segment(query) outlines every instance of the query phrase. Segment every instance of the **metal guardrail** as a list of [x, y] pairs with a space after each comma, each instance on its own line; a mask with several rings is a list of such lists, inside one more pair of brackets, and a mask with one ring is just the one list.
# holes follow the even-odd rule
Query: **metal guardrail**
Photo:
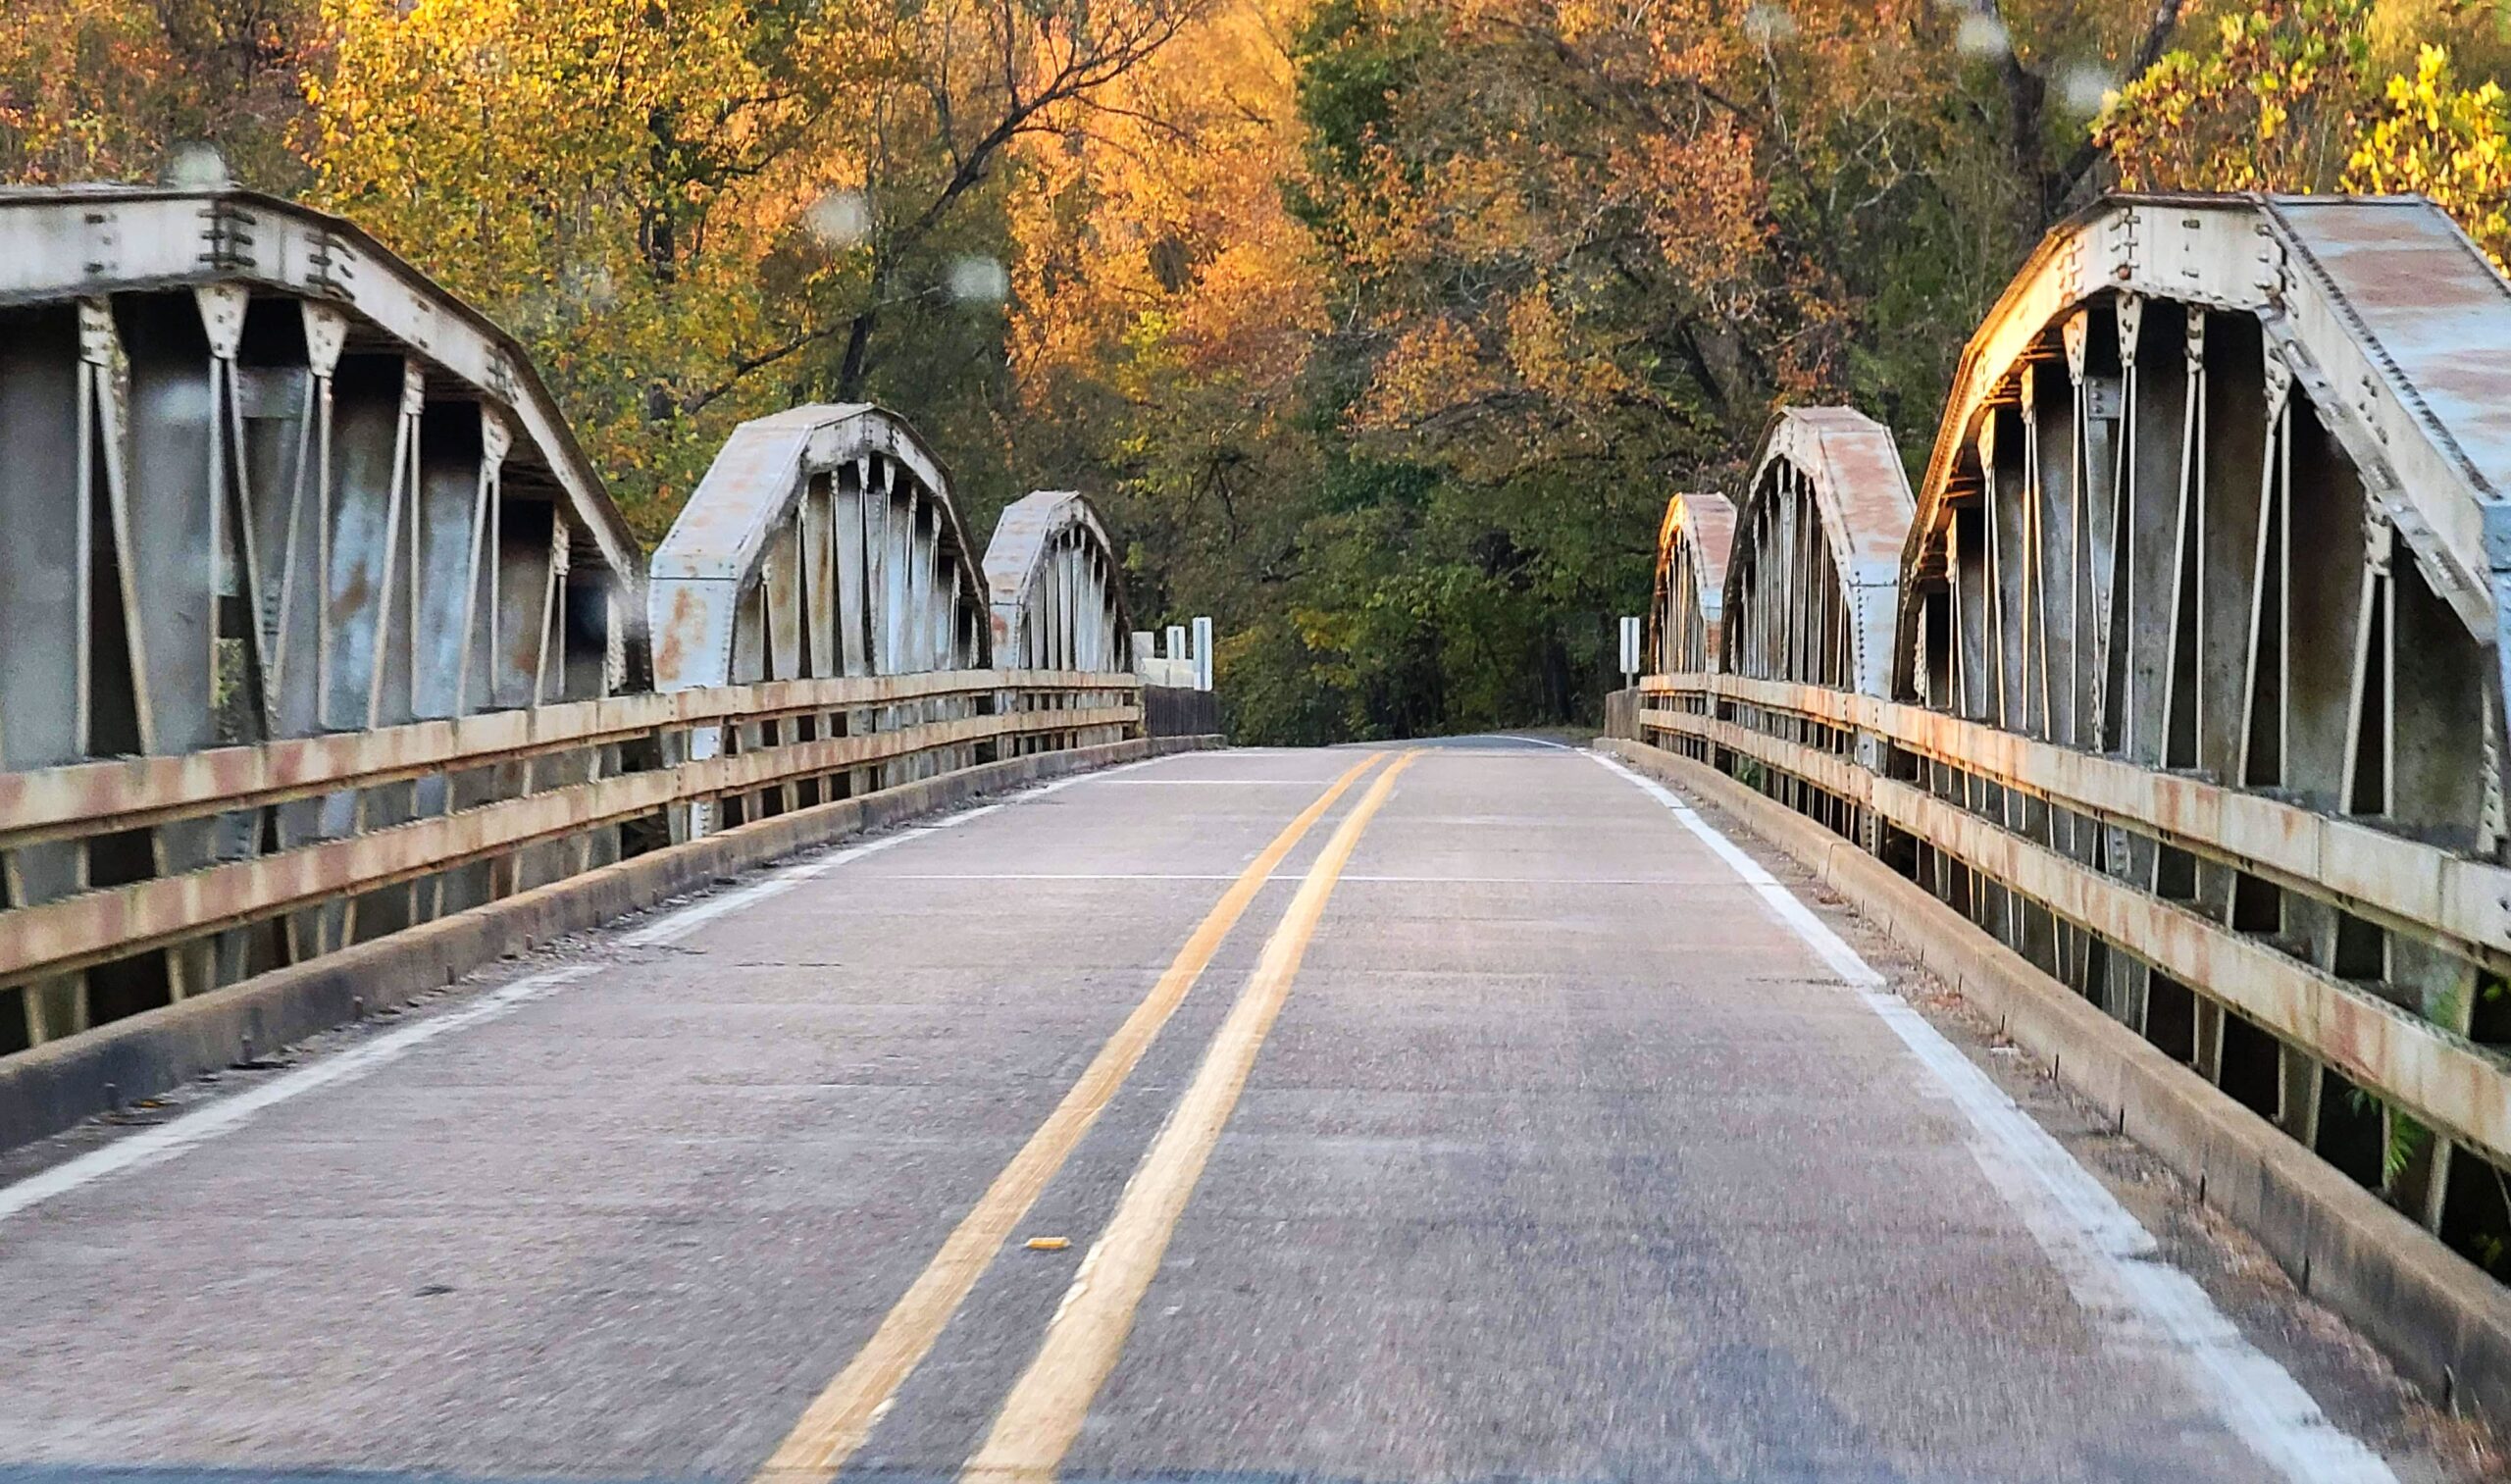
[[[300, 923], [283, 950], [239, 935], [178, 934], [174, 896], [280, 874], [259, 861], [326, 859], [395, 825], [468, 811], [517, 790], [508, 779], [422, 777], [252, 810], [165, 809], [96, 789], [95, 758], [246, 759], [262, 748], [312, 756], [345, 734], [386, 732], [495, 710], [532, 711], [641, 690], [645, 651], [637, 546], [514, 342], [345, 222], [245, 191], [83, 187], [0, 194], [0, 761], [11, 796], [39, 802], [58, 788], [132, 824], [72, 839], [12, 815], [0, 822], [0, 946], [17, 969], [0, 972], [0, 1052], [209, 992], [270, 965], [276, 952], [308, 953], [409, 921], [410, 901], [374, 895]], [[618, 765], [579, 748], [533, 761], [537, 787], [590, 782]], [[141, 925], [170, 949], [107, 955], [106, 937]], [[512, 868], [528, 883], [564, 863], [536, 848]], [[617, 854], [616, 838], [585, 843], [596, 858]]]
[[2370, 827], [2195, 779], [2160, 774], [1917, 708], [1835, 691], [1726, 676], [1687, 675], [1643, 680], [1640, 731], [1699, 740], [1730, 758], [1748, 758], [1871, 814], [1907, 840], [1922, 842], [2107, 944], [2129, 947], [2153, 967], [2397, 1101], [2430, 1126], [2511, 1161], [2511, 1059], [2295, 956], [2292, 945], [2231, 927], [2009, 830], [1924, 789], [1869, 769], [1834, 748], [1788, 740], [1710, 713], [1743, 707], [1845, 735], [1861, 734], [2108, 827], [2251, 873], [2325, 904], [2434, 944], [2499, 973], [2511, 954], [2511, 868], [2469, 859]]
[[[0, 850], [39, 844], [88, 849], [127, 832], [198, 819], [247, 833], [263, 831], [292, 802], [317, 800], [330, 813], [354, 819], [368, 801], [424, 778], [448, 778], [454, 796], [490, 795], [467, 807], [0, 912], [0, 984], [46, 979], [182, 944], [216, 940], [232, 979], [307, 958], [589, 868], [605, 840], [659, 840], [672, 810], [743, 797], [758, 818], [866, 791], [877, 771], [946, 755], [989, 762], [1048, 734], [1137, 735], [1143, 719], [1140, 686], [1127, 675], [974, 670], [698, 689], [595, 700], [168, 757], [140, 757], [0, 775]], [[816, 721], [818, 737], [668, 765], [622, 770], [619, 757], [680, 755], [694, 728], [798, 720]], [[846, 717], [940, 698], [958, 702], [972, 713], [849, 733]], [[29, 1023], [19, 1032], [25, 1045], [77, 1032], [105, 1015], [59, 1024]]]

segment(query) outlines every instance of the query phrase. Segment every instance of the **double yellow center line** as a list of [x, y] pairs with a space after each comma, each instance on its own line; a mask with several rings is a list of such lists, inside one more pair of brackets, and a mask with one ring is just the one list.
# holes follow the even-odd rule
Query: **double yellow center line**
[[[1415, 754], [1407, 752], [1373, 782], [1307, 873], [1188, 1090], [1134, 1176], [1106, 1232], [1084, 1260], [1035, 1360], [1015, 1386], [989, 1440], [966, 1467], [968, 1480], [1051, 1480], [1115, 1359], [1171, 1234], [1289, 990], [1326, 902], [1364, 830]], [[755, 1477], [755, 1484], [816, 1484], [831, 1479], [865, 1440], [1031, 1206], [1105, 1108], [1274, 870], [1345, 793], [1384, 757], [1372, 752], [1342, 774], [1249, 864], [1197, 928], [1151, 992], [1116, 1030], [1054, 1109], [991, 1184], [855, 1356], [816, 1398]]]

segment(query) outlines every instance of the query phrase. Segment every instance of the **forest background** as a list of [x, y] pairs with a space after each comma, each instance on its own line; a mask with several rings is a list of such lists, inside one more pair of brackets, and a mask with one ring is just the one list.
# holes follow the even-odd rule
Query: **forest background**
[[2500, 262], [2511, 250], [2511, 0], [0, 0], [0, 182], [231, 178], [349, 216], [512, 330], [528, 345], [637, 529], [657, 537], [734, 423], [796, 401], [873, 399], [906, 415], [945, 457], [973, 531], [1029, 487], [1085, 489], [1117, 532], [1138, 619], [1217, 618], [1220, 685], [1239, 741], [1298, 743], [1588, 720], [1614, 677], [1613, 618], [1646, 604], [1658, 518], [1673, 490], [1733, 487], [1775, 405], [1844, 400], [1878, 418], [1921, 459], [1961, 344], [2043, 230], [2108, 186], [2430, 192]]

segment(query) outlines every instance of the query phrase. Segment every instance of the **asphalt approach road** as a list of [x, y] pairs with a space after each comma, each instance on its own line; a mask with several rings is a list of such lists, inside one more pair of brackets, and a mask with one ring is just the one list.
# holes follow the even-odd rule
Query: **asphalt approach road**
[[464, 1478], [1473, 1480], [2410, 1479], [2451, 1475], [2423, 1411], [2358, 1343], [2198, 1212], [2137, 1152], [1926, 999], [1924, 981], [1746, 842], [1597, 757], [1535, 739], [1450, 745], [1191, 754], [1076, 780], [763, 874], [189, 1093], [168, 1107], [0, 1161], [0, 1478], [452, 1475]]

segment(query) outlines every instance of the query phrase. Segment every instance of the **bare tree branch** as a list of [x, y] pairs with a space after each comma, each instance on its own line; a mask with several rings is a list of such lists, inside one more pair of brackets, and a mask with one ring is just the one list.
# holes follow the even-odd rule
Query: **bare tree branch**
[[[2133, 81], [2157, 65], [2178, 29], [2183, 8], [2183, 0], [2159, 0], [2153, 17], [2134, 56], [2133, 65], [2127, 80]], [[2073, 195], [2106, 156], [2106, 151], [2088, 134], [2060, 170], [2062, 197]]]

